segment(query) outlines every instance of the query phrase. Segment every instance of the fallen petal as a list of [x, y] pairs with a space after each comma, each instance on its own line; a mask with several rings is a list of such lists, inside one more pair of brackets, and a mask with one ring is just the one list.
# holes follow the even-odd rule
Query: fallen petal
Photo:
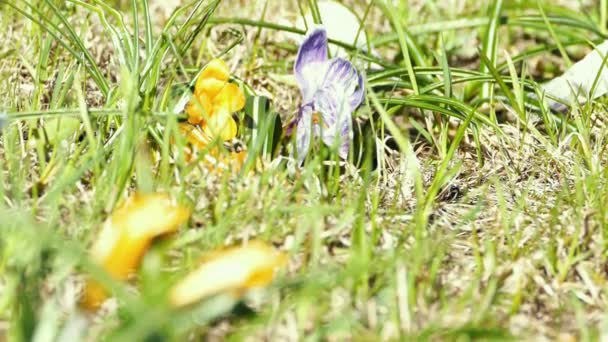
[[[178, 205], [166, 194], [135, 195], [132, 197], [106, 221], [97, 239], [92, 246], [90, 254], [92, 259], [103, 267], [109, 275], [118, 280], [125, 280], [138, 266], [144, 254], [154, 239], [159, 236], [175, 232], [188, 218], [191, 210]], [[107, 297], [107, 292], [101, 285], [91, 280], [87, 282], [81, 302], [82, 307], [93, 310], [100, 306]]]
[[234, 247], [214, 252], [204, 259], [201, 265], [171, 289], [169, 299], [171, 304], [178, 307], [190, 305], [212, 296], [222, 293], [230, 294], [239, 297], [249, 290], [266, 286], [271, 282], [277, 269], [285, 265], [287, 257], [263, 242], [252, 241], [245, 245], [238, 247]]
[[190, 210], [175, 203], [168, 194], [161, 193], [141, 195], [136, 194], [131, 197], [124, 206], [117, 210], [111, 217], [112, 224], [129, 233], [129, 235], [151, 239], [163, 234], [170, 233], [176, 231], [179, 226], [187, 220], [190, 214]]

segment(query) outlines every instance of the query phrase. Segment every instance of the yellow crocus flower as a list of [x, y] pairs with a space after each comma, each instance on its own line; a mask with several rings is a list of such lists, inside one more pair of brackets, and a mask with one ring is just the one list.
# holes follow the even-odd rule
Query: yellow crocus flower
[[186, 107], [185, 111], [188, 116], [188, 121], [192, 124], [196, 124], [200, 125], [208, 141], [218, 138], [227, 141], [236, 137], [237, 131], [237, 125], [231, 115], [245, 107], [245, 96], [242, 90], [235, 84], [228, 82], [230, 76], [228, 67], [225, 62], [220, 59], [214, 59], [207, 64], [200, 74], [196, 82], [193, 97]]
[[245, 163], [247, 156], [247, 150], [227, 151], [223, 150], [218, 147], [209, 147], [207, 135], [198, 127], [188, 124], [180, 124], [179, 127], [180, 131], [185, 137], [190, 147], [186, 147], [186, 159], [189, 163], [194, 158], [194, 154], [198, 151], [206, 150], [206, 153], [204, 157], [203, 164], [209, 171], [214, 171], [219, 174], [224, 171], [230, 171], [239, 172]]

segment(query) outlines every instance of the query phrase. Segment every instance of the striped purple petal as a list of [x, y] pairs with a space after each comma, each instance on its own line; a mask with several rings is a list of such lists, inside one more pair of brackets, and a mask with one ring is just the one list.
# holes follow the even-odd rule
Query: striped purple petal
[[342, 159], [346, 159], [347, 157], [353, 135], [352, 126], [352, 118], [349, 104], [343, 101], [341, 104], [330, 98], [326, 98], [326, 101], [320, 101], [314, 102], [318, 105], [324, 105], [320, 108], [314, 107], [320, 112], [322, 119], [321, 126], [321, 134], [320, 134], [324, 144], [330, 147], [337, 148], [339, 154]]
[[301, 91], [304, 103], [309, 102], [319, 86], [325, 74], [324, 70], [328, 57], [327, 35], [325, 29], [321, 28], [316, 28], [308, 35], [300, 46], [294, 67], [295, 76]]
[[336, 96], [344, 96], [348, 98], [351, 111], [354, 111], [362, 102], [364, 94], [364, 90], [363, 77], [348, 60], [341, 58], [335, 58], [330, 61], [327, 69], [325, 78], [322, 84], [322, 88], [332, 87], [337, 91]]
[[348, 154], [350, 150], [350, 145], [352, 140], [354, 136], [352, 124], [352, 120], [349, 118], [343, 121], [340, 130], [340, 139], [341, 143], [338, 152], [342, 159], [347, 159]]
[[313, 110], [311, 106], [303, 106], [300, 111], [300, 117], [297, 123], [296, 132], [296, 156], [298, 161], [298, 165], [302, 165], [303, 162], [310, 148], [312, 137], [312, 116]]
[[319, 113], [321, 117], [322, 121], [321, 123], [325, 132], [332, 129], [335, 133], [334, 127], [338, 120], [338, 115], [341, 110], [339, 100], [335, 95], [335, 90], [332, 88], [324, 88], [315, 93], [313, 101], [314, 111]]
[[[297, 130], [296, 145], [297, 159], [301, 166], [310, 148], [312, 137], [320, 137], [324, 144], [337, 149], [341, 158], [346, 159], [353, 139], [352, 114], [363, 100], [365, 91], [363, 77], [348, 60], [341, 58], [327, 59], [327, 35], [325, 30], [321, 28], [316, 28], [308, 35], [300, 47], [294, 68], [295, 75], [302, 94], [304, 104], [301, 108], [296, 121]], [[319, 115], [321, 120], [313, 122], [313, 116]]]

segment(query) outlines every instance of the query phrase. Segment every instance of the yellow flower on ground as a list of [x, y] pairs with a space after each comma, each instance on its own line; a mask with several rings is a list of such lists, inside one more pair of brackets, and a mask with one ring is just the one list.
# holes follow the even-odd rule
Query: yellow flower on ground
[[[188, 218], [191, 210], [178, 205], [166, 194], [157, 193], [146, 195], [134, 195], [106, 221], [90, 252], [91, 258], [106, 270], [110, 276], [118, 280], [124, 280], [134, 272], [153, 239], [159, 236], [175, 232]], [[81, 303], [84, 308], [93, 310], [99, 307], [107, 297], [107, 291], [98, 282], [88, 280]]]
[[169, 299], [171, 304], [178, 307], [190, 305], [215, 295], [222, 294], [228, 294], [238, 298], [242, 296], [249, 290], [267, 286], [273, 280], [275, 271], [286, 264], [286, 256], [263, 242], [253, 241], [242, 246], [234, 247], [214, 252], [204, 258], [200, 266], [184, 278], [171, 289]]
[[242, 90], [235, 84], [228, 82], [230, 76], [228, 67], [225, 62], [219, 59], [214, 59], [207, 64], [200, 74], [196, 82], [193, 97], [186, 107], [185, 111], [188, 116], [188, 121], [192, 124], [196, 124], [200, 125], [208, 141], [207, 143], [217, 138], [226, 141], [233, 139], [237, 133], [237, 125], [231, 115], [245, 107], [245, 96]]

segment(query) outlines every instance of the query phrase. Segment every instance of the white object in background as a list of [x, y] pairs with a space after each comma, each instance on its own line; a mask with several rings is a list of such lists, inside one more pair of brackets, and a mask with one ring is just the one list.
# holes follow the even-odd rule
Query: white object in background
[[[594, 99], [608, 93], [608, 66], [604, 65], [604, 59], [608, 51], [608, 40], [599, 45], [590, 53], [584, 58], [570, 67], [563, 75], [556, 78], [547, 83], [542, 86], [547, 95], [553, 96], [568, 105], [572, 105], [576, 101], [583, 102], [589, 99]], [[547, 98], [550, 107], [556, 110], [563, 109], [562, 104]], [[590, 93], [598, 75], [598, 73], [601, 73], [595, 90], [593, 94]]]
[[8, 119], [8, 114], [7, 116], [6, 112], [0, 112], [0, 131], [6, 126]]
[[[320, 1], [317, 3], [320, 14], [322, 23], [327, 32], [328, 38], [333, 40], [352, 45], [367, 51], [367, 36], [364, 27], [362, 27], [360, 19], [346, 6], [336, 1]], [[303, 30], [310, 29], [316, 26], [309, 9], [304, 18], [300, 15], [296, 22], [296, 28]], [[347, 55], [343, 48], [330, 43], [329, 48], [332, 57], [346, 57]], [[289, 34], [290, 38], [299, 44], [304, 40], [305, 36], [296, 34]]]

